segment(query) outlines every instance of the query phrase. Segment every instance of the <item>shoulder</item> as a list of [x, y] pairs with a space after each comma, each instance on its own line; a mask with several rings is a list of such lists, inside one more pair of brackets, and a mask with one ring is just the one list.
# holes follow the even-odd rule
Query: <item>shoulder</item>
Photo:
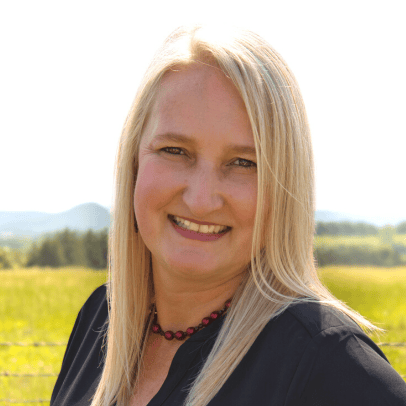
[[405, 383], [398, 373], [392, 368], [382, 351], [352, 319], [339, 310], [333, 307], [319, 303], [304, 302], [291, 305], [274, 320], [269, 323], [270, 332], [274, 324], [273, 332], [281, 336], [280, 345], [286, 349], [285, 358], [296, 356], [294, 374], [292, 375], [287, 404], [314, 405], [312, 404], [347, 405], [365, 404], [374, 405], [402, 405], [406, 398], [406, 387]]
[[346, 336], [354, 336], [366, 341], [371, 345], [384, 357], [383, 353], [379, 349], [367, 336], [358, 324], [345, 314], [334, 307], [316, 302], [308, 302], [304, 301], [291, 304], [278, 315], [272, 318], [265, 327], [263, 333], [267, 337], [266, 340], [278, 341], [288, 351], [293, 348], [300, 348], [304, 351], [310, 347], [327, 346], [334, 346], [334, 341], [341, 340]]
[[87, 394], [96, 384], [101, 371], [100, 365], [102, 365], [103, 355], [101, 350], [108, 318], [108, 313], [106, 293], [106, 285], [102, 285], [93, 291], [80, 310], [70, 335], [59, 375], [54, 388], [51, 400], [51, 405], [55, 404], [62, 405], [72, 404], [70, 398], [70, 394], [74, 392], [76, 396]]
[[94, 333], [106, 324], [108, 312], [107, 299], [107, 289], [105, 283], [94, 290], [83, 305], [77, 317], [75, 325], [72, 333], [81, 336]]
[[106, 285], [104, 284], [95, 289], [88, 298], [83, 305], [77, 316], [73, 329], [70, 336], [67, 348], [67, 353], [73, 350], [76, 352], [81, 345], [82, 347], [85, 341], [85, 337], [88, 341], [91, 335], [92, 336], [91, 341], [100, 335], [101, 329], [106, 325], [108, 313], [106, 292], [107, 293]]
[[91, 311], [93, 309], [97, 309], [105, 304], [107, 304], [107, 284], [104, 284], [98, 287], [93, 291], [85, 302], [81, 310], [83, 312]]
[[298, 302], [290, 305], [286, 310], [284, 317], [292, 316], [298, 324], [298, 327], [304, 330], [313, 338], [324, 331], [332, 328], [349, 330], [355, 333], [363, 333], [362, 329], [358, 325], [358, 324], [345, 314], [339, 310], [329, 305], [322, 304], [317, 302]]
[[291, 326], [286, 330], [290, 337], [285, 336], [285, 340], [289, 340], [295, 345], [302, 345], [304, 360], [309, 363], [318, 363], [326, 365], [334, 360], [334, 365], [339, 369], [345, 370], [355, 363], [367, 369], [376, 362], [382, 366], [389, 365], [389, 361], [381, 350], [355, 321], [338, 309], [332, 306], [316, 302], [300, 302], [291, 305], [281, 314], [279, 323]]
[[73, 359], [79, 351], [88, 351], [87, 347], [91, 348], [96, 341], [100, 341], [101, 338], [108, 319], [108, 313], [106, 293], [106, 285], [102, 285], [95, 289], [87, 299], [79, 312], [71, 333], [69, 339], [63, 362], [65, 364], [69, 359]]

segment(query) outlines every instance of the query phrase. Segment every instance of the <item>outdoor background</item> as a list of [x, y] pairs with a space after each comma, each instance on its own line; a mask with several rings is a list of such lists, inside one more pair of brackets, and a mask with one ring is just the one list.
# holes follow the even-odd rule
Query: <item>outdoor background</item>
[[406, 221], [404, 177], [406, 141], [405, 127], [406, 59], [403, 45], [406, 34], [404, 2], [391, 0], [384, 2], [357, 0], [336, 2], [316, 1], [204, 1], [141, 2], [137, 1], [17, 1], [0, 3], [1, 62], [0, 67], [0, 171], [2, 178], [0, 193], [0, 390], [0, 405], [48, 403], [77, 313], [92, 291], [106, 281], [107, 237], [113, 193], [114, 162], [122, 126], [141, 78], [157, 48], [168, 34], [179, 25], [200, 22], [218, 23], [251, 29], [264, 37], [284, 58], [296, 76], [306, 104], [312, 134], [316, 174], [316, 219], [315, 254], [321, 278], [336, 296], [387, 332], [371, 338], [379, 344], [394, 368], [406, 379]]

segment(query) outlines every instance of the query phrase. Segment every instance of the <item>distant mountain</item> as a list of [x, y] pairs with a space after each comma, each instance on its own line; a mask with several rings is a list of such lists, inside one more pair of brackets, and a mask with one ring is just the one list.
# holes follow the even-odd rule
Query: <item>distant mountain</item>
[[315, 212], [315, 220], [325, 222], [340, 222], [344, 221], [357, 222], [362, 222], [375, 225], [376, 226], [384, 226], [390, 224], [394, 226], [406, 220], [406, 211], [404, 216], [396, 216], [388, 214], [387, 216], [379, 216], [357, 215], [339, 212], [325, 211], [320, 210]]
[[86, 203], [60, 213], [53, 214], [41, 212], [0, 212], [0, 237], [9, 238], [25, 236], [30, 237], [35, 237], [43, 233], [52, 232], [66, 228], [79, 231], [84, 231], [89, 229], [98, 230], [109, 227], [110, 221], [110, 214], [108, 210], [99, 204], [93, 203]]

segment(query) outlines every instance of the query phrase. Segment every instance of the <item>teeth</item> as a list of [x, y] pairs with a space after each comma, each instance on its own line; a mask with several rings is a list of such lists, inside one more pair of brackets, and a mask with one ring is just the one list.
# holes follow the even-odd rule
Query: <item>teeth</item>
[[227, 229], [227, 226], [213, 225], [200, 225], [181, 218], [176, 216], [174, 216], [175, 221], [184, 228], [193, 231], [201, 233], [218, 233]]
[[195, 223], [191, 223], [187, 228], [193, 231], [197, 231], [196, 232], [199, 230], [199, 225]]

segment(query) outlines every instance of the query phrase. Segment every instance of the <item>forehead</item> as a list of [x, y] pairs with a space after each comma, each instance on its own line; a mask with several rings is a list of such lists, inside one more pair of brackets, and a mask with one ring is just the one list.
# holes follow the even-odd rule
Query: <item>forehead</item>
[[170, 102], [175, 101], [181, 97], [186, 97], [192, 95], [207, 99], [223, 99], [220, 101], [230, 103], [231, 99], [234, 104], [245, 111], [245, 107], [240, 95], [233, 83], [231, 79], [226, 76], [221, 69], [215, 66], [202, 63], [196, 63], [188, 66], [178, 67], [166, 72], [161, 82], [157, 97], [155, 104], [160, 104], [164, 101]]
[[211, 129], [207, 127], [212, 125], [214, 132], [221, 133], [226, 133], [231, 130], [235, 131], [237, 124], [242, 132], [251, 133], [251, 127], [244, 103], [238, 91], [231, 80], [217, 67], [200, 63], [191, 66], [175, 68], [165, 74], [158, 90], [148, 122], [148, 130], [144, 135], [152, 136], [160, 132], [169, 130], [178, 133], [185, 133], [190, 136], [191, 127], [186, 124], [192, 124], [197, 133], [204, 127], [206, 132]]

